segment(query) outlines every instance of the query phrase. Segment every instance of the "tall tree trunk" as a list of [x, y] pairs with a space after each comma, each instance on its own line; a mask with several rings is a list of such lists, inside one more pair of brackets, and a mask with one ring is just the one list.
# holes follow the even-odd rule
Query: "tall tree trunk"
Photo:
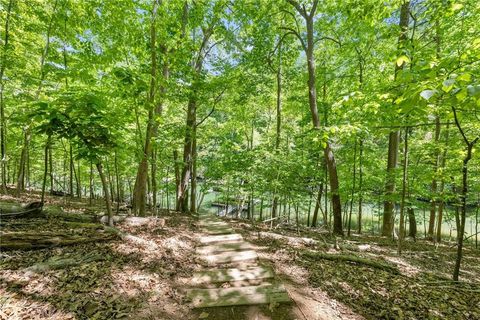
[[17, 197], [21, 195], [20, 194], [25, 188], [25, 171], [26, 163], [28, 148], [30, 137], [30, 129], [26, 126], [23, 131], [23, 145], [21, 153], [18, 171], [18, 175], [16, 193]]
[[180, 181], [177, 192], [178, 196], [176, 211], [187, 212], [188, 208], [187, 196], [188, 188], [191, 177], [192, 159], [192, 147], [194, 131], [194, 128], [196, 120], [196, 100], [192, 96], [189, 100], [188, 105], [185, 136], [184, 142], [183, 159], [183, 167], [181, 175]]
[[[445, 203], [443, 196], [445, 183], [444, 178], [442, 175], [440, 182], [439, 192], [440, 196], [438, 207], [438, 213], [436, 233], [436, 240], [437, 242], [441, 242], [442, 238], [442, 230], [443, 214]], [[440, 166], [442, 169], [445, 168], [446, 162], [447, 152], [447, 148], [444, 148], [442, 155], [441, 153]], [[445, 136], [445, 144], [448, 144], [449, 138], [449, 123], [447, 123]]]
[[[25, 175], [29, 144], [31, 136], [31, 128], [29, 124], [24, 127], [24, 137], [19, 166], [19, 172], [17, 182], [17, 196], [24, 190], [25, 186]], [[40, 79], [39, 84], [37, 90], [35, 99], [38, 100], [42, 89], [46, 74], [45, 71], [45, 63], [48, 56], [50, 44], [50, 37], [57, 8], [58, 0], [56, 0], [54, 4], [53, 10], [47, 29], [46, 39], [46, 43], [44, 49], [42, 53], [40, 65]]]
[[45, 197], [46, 185], [47, 181], [49, 157], [49, 152], [51, 140], [51, 136], [49, 135], [45, 144], [44, 151], [44, 172], [42, 184], [41, 201], [42, 205], [44, 203]]
[[[387, 174], [385, 190], [384, 215], [383, 219], [382, 234], [384, 236], [392, 236], [394, 225], [394, 211], [395, 203], [392, 198], [395, 193], [395, 172], [397, 167], [397, 163], [399, 142], [399, 131], [390, 132], [389, 137], [388, 160], [387, 163]], [[398, 40], [398, 47], [399, 51], [405, 51], [405, 44], [407, 37], [409, 21], [410, 3], [409, 1], [404, 1], [401, 7], [400, 14], [400, 20], [399, 24], [401, 31]], [[398, 65], [396, 62], [395, 67], [395, 81], [400, 70], [403, 69], [405, 63]]]
[[441, 128], [440, 119], [439, 115], [436, 115], [435, 120], [436, 125], [435, 126], [434, 142], [435, 146], [435, 155], [434, 176], [432, 180], [431, 187], [432, 197], [430, 207], [429, 225], [428, 230], [427, 239], [434, 240], [435, 218], [438, 199], [437, 180], [437, 175], [439, 174], [440, 162], [440, 150], [438, 145], [440, 134]]
[[91, 161], [90, 164], [90, 171], [89, 188], [90, 193], [89, 200], [89, 204], [92, 205], [92, 202], [94, 197], [94, 193], [93, 176], [93, 165]]
[[151, 187], [152, 197], [152, 206], [154, 210], [156, 210], [157, 204], [157, 164], [156, 166], [157, 158], [157, 150], [156, 146], [154, 146], [151, 153], [151, 183], [152, 189]]
[[[176, 196], [175, 200], [176, 206], [179, 202], [179, 198], [180, 182], [180, 169], [178, 155], [178, 151], [175, 149], [173, 152], [174, 167], [175, 175], [175, 183], [176, 189], [175, 187]], [[178, 208], [175, 209], [178, 211]]]
[[361, 234], [362, 229], [362, 225], [363, 195], [363, 139], [360, 139], [359, 154], [359, 190], [358, 211], [358, 233]]
[[52, 156], [53, 151], [52, 144], [49, 144], [48, 157], [49, 155], [49, 166], [50, 184], [50, 194], [53, 195], [54, 188], [54, 184], [53, 165], [53, 154]]
[[[301, 42], [307, 58], [308, 82], [308, 94], [310, 110], [314, 129], [320, 129], [320, 124], [317, 104], [316, 79], [315, 75], [314, 40], [314, 18], [316, 13], [316, 9], [318, 4], [318, 0], [314, 0], [311, 8], [309, 12], [295, 0], [287, 0], [300, 14], [305, 20], [307, 32], [306, 44], [301, 35], [297, 34]], [[339, 185], [338, 176], [335, 158], [329, 141], [325, 141], [324, 154], [329, 175], [332, 205], [334, 221], [333, 232], [338, 235], [343, 235], [341, 201], [339, 191]]]
[[354, 151], [353, 166], [353, 177], [351, 194], [350, 207], [348, 222], [348, 228], [347, 235], [350, 236], [351, 226], [352, 215], [354, 198], [356, 185], [356, 164], [357, 158], [356, 160], [357, 150], [357, 137], [355, 137]]
[[480, 140], [480, 136], [477, 136], [474, 140], [470, 141], [466, 136], [459, 122], [457, 115], [456, 108], [452, 106], [452, 110], [454, 114], [455, 123], [457, 127], [461, 134], [466, 146], [466, 155], [463, 160], [462, 171], [462, 182], [461, 205], [461, 213], [459, 226], [457, 238], [457, 254], [453, 276], [453, 281], [458, 281], [463, 253], [463, 247], [465, 230], [466, 216], [467, 203], [468, 187], [468, 163], [472, 157], [472, 150], [476, 143]]
[[73, 149], [71, 143], [69, 143], [69, 193], [71, 198], [75, 197], [74, 196], [74, 168]]
[[[278, 156], [281, 139], [281, 134], [282, 112], [282, 102], [281, 98], [282, 90], [282, 86], [281, 63], [282, 44], [280, 41], [278, 49], [279, 50], [278, 59], [278, 64], [276, 72], [276, 82], [277, 86], [276, 95], [276, 128], [275, 147], [275, 151]], [[278, 197], [277, 190], [275, 190], [272, 207], [272, 218], [277, 217], [278, 205]], [[252, 140], [253, 142], [253, 135]], [[277, 183], [278, 185], [278, 178]]]
[[77, 196], [80, 200], [82, 196], [82, 194], [81, 189], [82, 191], [81, 184], [81, 174], [80, 159], [78, 159], [77, 164], [77, 168], [75, 172], [74, 170], [75, 175], [76, 187]]
[[7, 168], [6, 166], [7, 162], [6, 139], [6, 129], [5, 106], [5, 99], [4, 95], [5, 85], [4, 75], [7, 63], [7, 57], [9, 45], [10, 29], [10, 20], [14, 2], [14, 0], [10, 0], [7, 7], [6, 14], [4, 34], [4, 41], [2, 55], [1, 59], [0, 74], [0, 131], [1, 169], [1, 182], [0, 189], [3, 194], [7, 193], [6, 182]]
[[113, 227], [113, 214], [111, 206], [110, 197], [109, 183], [103, 171], [103, 167], [101, 162], [97, 160], [96, 164], [97, 170], [101, 179], [102, 186], [104, 193], [104, 198], [106, 206], [109, 226]]
[[[193, 184], [191, 190], [191, 192], [195, 199], [196, 189], [196, 178], [192, 174], [192, 168], [197, 166], [195, 165], [196, 159], [193, 155], [196, 151], [197, 109], [197, 93], [200, 82], [200, 75], [203, 69], [204, 60], [208, 49], [207, 47], [209, 40], [213, 33], [213, 26], [209, 26], [208, 28], [202, 28], [203, 36], [200, 47], [196, 55], [192, 61], [192, 66], [194, 74], [194, 79], [190, 89], [190, 94], [188, 102], [184, 145], [183, 162], [183, 167], [181, 175], [180, 182], [177, 192], [178, 194], [178, 198], [176, 207], [177, 211], [188, 212], [188, 190], [189, 182], [191, 179]], [[194, 204], [192, 209], [196, 210], [194, 201], [193, 204]]]
[[415, 242], [416, 240], [417, 231], [417, 227], [416, 220], [414, 210], [413, 208], [408, 208], [407, 210], [409, 222], [409, 237], [410, 237], [414, 239]]
[[401, 254], [402, 250], [402, 243], [404, 236], [405, 231], [404, 229], [405, 223], [404, 215], [406, 202], [406, 198], [408, 179], [408, 151], [409, 153], [408, 144], [408, 134], [409, 128], [406, 126], [404, 136], [404, 151], [403, 166], [402, 189], [402, 194], [400, 211], [398, 243], [398, 254]]
[[192, 129], [193, 129], [192, 137], [191, 164], [191, 187], [190, 192], [191, 190], [190, 199], [190, 212], [192, 213], [196, 213], [197, 209], [196, 205], [197, 199], [196, 193], [197, 191], [197, 135], [197, 128], [196, 124], [195, 124]]
[[[144, 216], [146, 212], [148, 165], [148, 160], [151, 156], [152, 148], [152, 140], [157, 134], [158, 123], [154, 117], [162, 113], [163, 106], [161, 102], [156, 102], [156, 87], [158, 82], [157, 79], [157, 63], [156, 30], [156, 24], [159, 1], [153, 1], [152, 19], [150, 29], [150, 49], [151, 69], [150, 86], [148, 98], [148, 116], [146, 132], [142, 157], [138, 167], [134, 188], [132, 208], [135, 213]], [[166, 62], [164, 62], [162, 75], [168, 74], [168, 67]], [[163, 92], [164, 88], [162, 84], [159, 92]], [[163, 45], [161, 50], [166, 54]]]
[[115, 175], [116, 185], [116, 191], [117, 189], [116, 196], [117, 205], [116, 209], [117, 215], [119, 211], [120, 202], [121, 200], [120, 181], [120, 177], [118, 165], [118, 159], [117, 152], [115, 149], [114, 156]]
[[320, 183], [317, 194], [315, 204], [312, 220], [311, 227], [313, 227], [313, 228], [317, 226], [318, 215], [321, 205], [321, 201], [323, 189], [323, 183]]

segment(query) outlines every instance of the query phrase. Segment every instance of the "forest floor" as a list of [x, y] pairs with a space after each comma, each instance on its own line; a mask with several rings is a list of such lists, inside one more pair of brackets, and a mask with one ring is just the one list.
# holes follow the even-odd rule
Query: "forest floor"
[[[461, 284], [455, 284], [450, 281], [455, 255], [455, 248], [449, 245], [434, 245], [426, 241], [406, 242], [403, 256], [396, 255], [396, 244], [384, 238], [360, 236], [339, 240], [325, 234], [304, 229], [300, 231], [284, 228], [272, 230], [242, 222], [231, 222], [236, 232], [243, 234], [244, 238], [254, 244], [263, 264], [270, 264], [284, 283], [294, 303], [286, 306], [237, 307], [191, 310], [181, 288], [192, 274], [201, 267], [195, 259], [195, 234], [198, 230], [193, 217], [161, 211], [160, 216], [165, 219], [165, 226], [153, 217], [148, 224], [139, 225], [118, 224], [119, 231], [130, 236], [116, 240], [29, 251], [4, 251], [0, 253], [0, 319], [303, 319], [415, 319], [480, 319], [480, 253], [467, 246], [462, 267]], [[89, 224], [83, 227], [60, 221], [37, 218], [1, 222], [2, 231], [59, 232], [90, 235], [99, 227]], [[83, 202], [70, 202], [60, 197], [49, 198], [49, 203], [72, 213], [99, 212], [95, 207], [87, 207]], [[377, 264], [367, 264], [318, 258], [314, 253], [364, 258]], [[30, 202], [33, 197], [24, 197], [21, 201]]]

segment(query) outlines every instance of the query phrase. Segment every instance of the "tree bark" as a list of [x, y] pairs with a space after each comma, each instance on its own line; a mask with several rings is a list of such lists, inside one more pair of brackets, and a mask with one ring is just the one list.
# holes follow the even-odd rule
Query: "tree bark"
[[10, 29], [10, 20], [14, 2], [14, 0], [10, 0], [7, 7], [6, 14], [4, 34], [4, 42], [1, 62], [0, 71], [0, 131], [1, 167], [1, 182], [0, 189], [3, 194], [7, 193], [6, 182], [6, 175], [7, 169], [6, 165], [7, 161], [6, 140], [6, 129], [5, 106], [5, 100], [4, 93], [5, 87], [4, 74], [6, 69], [7, 61], [7, 57], [9, 45]]
[[348, 228], [347, 235], [350, 236], [351, 226], [352, 215], [354, 198], [356, 185], [356, 164], [357, 158], [356, 160], [357, 150], [357, 137], [355, 137], [354, 151], [353, 166], [353, 176], [350, 205], [350, 208], [348, 220]]
[[404, 136], [404, 151], [403, 166], [402, 189], [402, 194], [400, 211], [398, 243], [398, 254], [402, 254], [402, 243], [404, 236], [405, 231], [404, 230], [405, 222], [404, 215], [406, 203], [406, 196], [408, 184], [408, 151], [409, 153], [408, 144], [408, 134], [409, 128], [406, 126]]
[[432, 196], [430, 209], [429, 224], [427, 239], [434, 240], [434, 233], [435, 225], [436, 211], [438, 199], [438, 189], [437, 176], [439, 172], [440, 164], [440, 151], [438, 145], [440, 134], [441, 128], [440, 119], [438, 115], [435, 118], [435, 134], [434, 139], [435, 149], [435, 155], [434, 176], [432, 180], [431, 187]]
[[[157, 79], [157, 57], [156, 34], [156, 21], [159, 2], [154, 0], [153, 4], [152, 15], [152, 19], [150, 27], [150, 48], [151, 70], [150, 85], [148, 99], [148, 116], [146, 132], [142, 156], [141, 160], [138, 167], [134, 190], [132, 208], [133, 212], [141, 216], [144, 216], [146, 212], [147, 188], [148, 164], [148, 160], [151, 156], [152, 148], [152, 138], [154, 138], [156, 134], [158, 123], [154, 117], [162, 113], [163, 106], [161, 102], [156, 102], [156, 87], [158, 82]], [[168, 68], [166, 62], [164, 62], [163, 69], [163, 75], [168, 74]]]
[[[445, 203], [443, 197], [445, 182], [443, 176], [441, 176], [439, 191], [441, 198], [439, 201], [438, 208], [438, 213], [436, 233], [436, 240], [437, 242], [441, 242], [442, 238], [442, 230], [443, 214]], [[440, 165], [442, 169], [445, 168], [446, 162], [447, 152], [447, 148], [444, 148], [443, 154], [441, 156], [441, 165]], [[446, 133], [445, 143], [448, 144], [449, 138], [449, 125], [447, 122], [446, 131], [445, 129]]]
[[315, 204], [314, 211], [312, 219], [311, 227], [313, 227], [313, 228], [317, 226], [318, 216], [319, 211], [321, 206], [321, 201], [323, 190], [323, 183], [320, 183], [318, 190], [316, 199]]
[[462, 182], [461, 205], [461, 213], [460, 217], [458, 233], [457, 238], [457, 254], [453, 276], [453, 281], [458, 281], [463, 253], [463, 247], [465, 230], [466, 216], [467, 203], [468, 187], [468, 163], [472, 157], [472, 150], [476, 143], [480, 140], [480, 135], [471, 141], [467, 138], [459, 122], [457, 115], [456, 108], [452, 106], [452, 108], [454, 115], [455, 123], [457, 127], [461, 134], [466, 146], [466, 155], [463, 160], [462, 171]]
[[[183, 162], [183, 167], [179, 186], [177, 191], [178, 193], [178, 199], [176, 207], [177, 211], [188, 212], [188, 194], [187, 192], [190, 179], [192, 182], [191, 194], [195, 197], [196, 191], [196, 178], [192, 174], [192, 168], [197, 166], [195, 165], [196, 159], [192, 153], [196, 153], [197, 107], [197, 95], [198, 87], [200, 84], [200, 75], [203, 69], [203, 64], [208, 50], [207, 45], [213, 33], [213, 25], [206, 28], [202, 28], [203, 34], [202, 42], [198, 51], [192, 62], [193, 71], [194, 75], [194, 79], [190, 89], [190, 94], [188, 102], [184, 145]], [[194, 202], [192, 202], [194, 205], [190, 209], [196, 210]]]
[[[387, 174], [385, 190], [384, 215], [383, 219], [382, 234], [384, 236], [392, 236], [394, 225], [393, 216], [394, 218], [394, 209], [395, 203], [392, 198], [395, 193], [395, 173], [397, 166], [399, 139], [399, 131], [390, 132], [389, 137], [388, 160], [387, 163]], [[407, 39], [408, 25], [409, 23], [410, 1], [404, 1], [401, 7], [400, 14], [400, 19], [399, 26], [401, 30], [398, 40], [398, 46], [399, 50], [403, 50]], [[405, 62], [400, 65], [395, 64], [395, 80], [399, 72], [404, 66]]]
[[44, 172], [42, 184], [41, 201], [42, 205], [44, 203], [46, 187], [48, 171], [49, 156], [49, 152], [50, 146], [51, 136], [49, 135], [47, 139], [47, 141], [44, 148]]
[[108, 222], [109, 226], [113, 227], [113, 214], [111, 206], [109, 184], [105, 175], [103, 171], [103, 167], [101, 162], [97, 161], [96, 164], [97, 170], [99, 174], [101, 180], [102, 186], [104, 192], [104, 196], [107, 212], [108, 218]]
[[363, 195], [363, 139], [360, 139], [359, 154], [359, 190], [358, 211], [358, 233], [361, 234], [362, 229], [362, 225]]
[[[276, 72], [276, 82], [277, 86], [276, 99], [276, 128], [275, 147], [275, 151], [278, 155], [281, 139], [281, 134], [282, 112], [282, 103], [281, 99], [282, 89], [281, 63], [281, 55], [282, 45], [280, 41], [278, 49], [279, 50], [278, 59], [278, 64]], [[276, 189], [275, 192], [272, 207], [272, 218], [277, 217], [278, 205], [278, 195]], [[252, 143], [253, 141], [253, 135], [252, 137]]]
[[[28, 155], [28, 151], [31, 133], [31, 129], [29, 125], [26, 125], [23, 132], [24, 134], [23, 144], [21, 154], [19, 166], [19, 172], [17, 182], [17, 195], [18, 197], [25, 187], [25, 179], [26, 163]], [[39, 97], [43, 86], [43, 82], [46, 76], [45, 71], [45, 63], [48, 56], [50, 45], [50, 36], [56, 11], [58, 0], [56, 0], [54, 4], [52, 15], [47, 28], [46, 41], [45, 47], [42, 53], [40, 65], [40, 79], [36, 94], [36, 101]]]
[[[314, 129], [320, 129], [320, 124], [317, 103], [316, 81], [315, 70], [314, 47], [314, 28], [313, 24], [317, 6], [318, 4], [318, 0], [314, 0], [310, 12], [307, 12], [307, 10], [294, 0], [287, 0], [298, 12], [305, 20], [307, 32], [306, 42], [301, 38], [300, 34], [296, 34], [301, 42], [306, 55], [308, 75], [308, 94], [310, 110]], [[334, 221], [333, 232], [338, 235], [343, 235], [342, 217], [341, 206], [341, 201], [339, 193], [339, 184], [336, 163], [333, 151], [328, 140], [325, 142], [324, 155], [326, 162], [330, 180], [331, 197]]]

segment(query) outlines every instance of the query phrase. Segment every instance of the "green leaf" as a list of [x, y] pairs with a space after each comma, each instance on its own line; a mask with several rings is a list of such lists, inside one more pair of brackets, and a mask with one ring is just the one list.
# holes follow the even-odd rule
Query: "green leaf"
[[403, 55], [399, 57], [396, 62], [397, 66], [400, 67], [405, 63], [409, 63], [410, 61], [410, 60], [407, 56]]
[[461, 81], [470, 82], [472, 77], [471, 74], [467, 73], [465, 73], [461, 75], [456, 78]]
[[424, 99], [428, 101], [429, 99], [437, 93], [437, 90], [423, 90], [420, 94], [420, 96]]
[[448, 79], [444, 81], [443, 84], [442, 90], [447, 93], [451, 91], [455, 82], [455, 79]]
[[454, 3], [452, 6], [452, 10], [455, 11], [457, 11], [463, 8], [465, 6], [462, 4], [458, 3]]

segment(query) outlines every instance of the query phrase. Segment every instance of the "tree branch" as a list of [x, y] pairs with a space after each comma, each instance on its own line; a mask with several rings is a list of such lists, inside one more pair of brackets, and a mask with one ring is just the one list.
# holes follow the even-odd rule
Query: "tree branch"
[[455, 123], [461, 134], [464, 140], [467, 145], [470, 145], [470, 143], [463, 130], [459, 122], [457, 115], [456, 109], [453, 105], [452, 107], [452, 111], [453, 109]]
[[307, 47], [303, 39], [298, 32], [291, 28], [287, 27], [282, 27], [280, 28], [288, 31], [296, 36], [299, 40], [301, 44], [303, 49], [306, 51], [307, 51]]
[[221, 93], [214, 99], [214, 101], [212, 109], [201, 121], [196, 124], [195, 123], [195, 128], [196, 127], [200, 126], [203, 122], [211, 116], [215, 110], [215, 107], [216, 105], [220, 100], [226, 90], [226, 89], [227, 88], [223, 89]]
[[314, 43], [315, 44], [320, 41], [325, 40], [329, 40], [334, 42], [338, 44], [340, 48], [341, 46], [342, 48], [342, 45], [340, 41], [341, 40], [338, 40], [332, 37], [326, 36], [322, 36], [324, 37], [321, 37], [315, 40]]

